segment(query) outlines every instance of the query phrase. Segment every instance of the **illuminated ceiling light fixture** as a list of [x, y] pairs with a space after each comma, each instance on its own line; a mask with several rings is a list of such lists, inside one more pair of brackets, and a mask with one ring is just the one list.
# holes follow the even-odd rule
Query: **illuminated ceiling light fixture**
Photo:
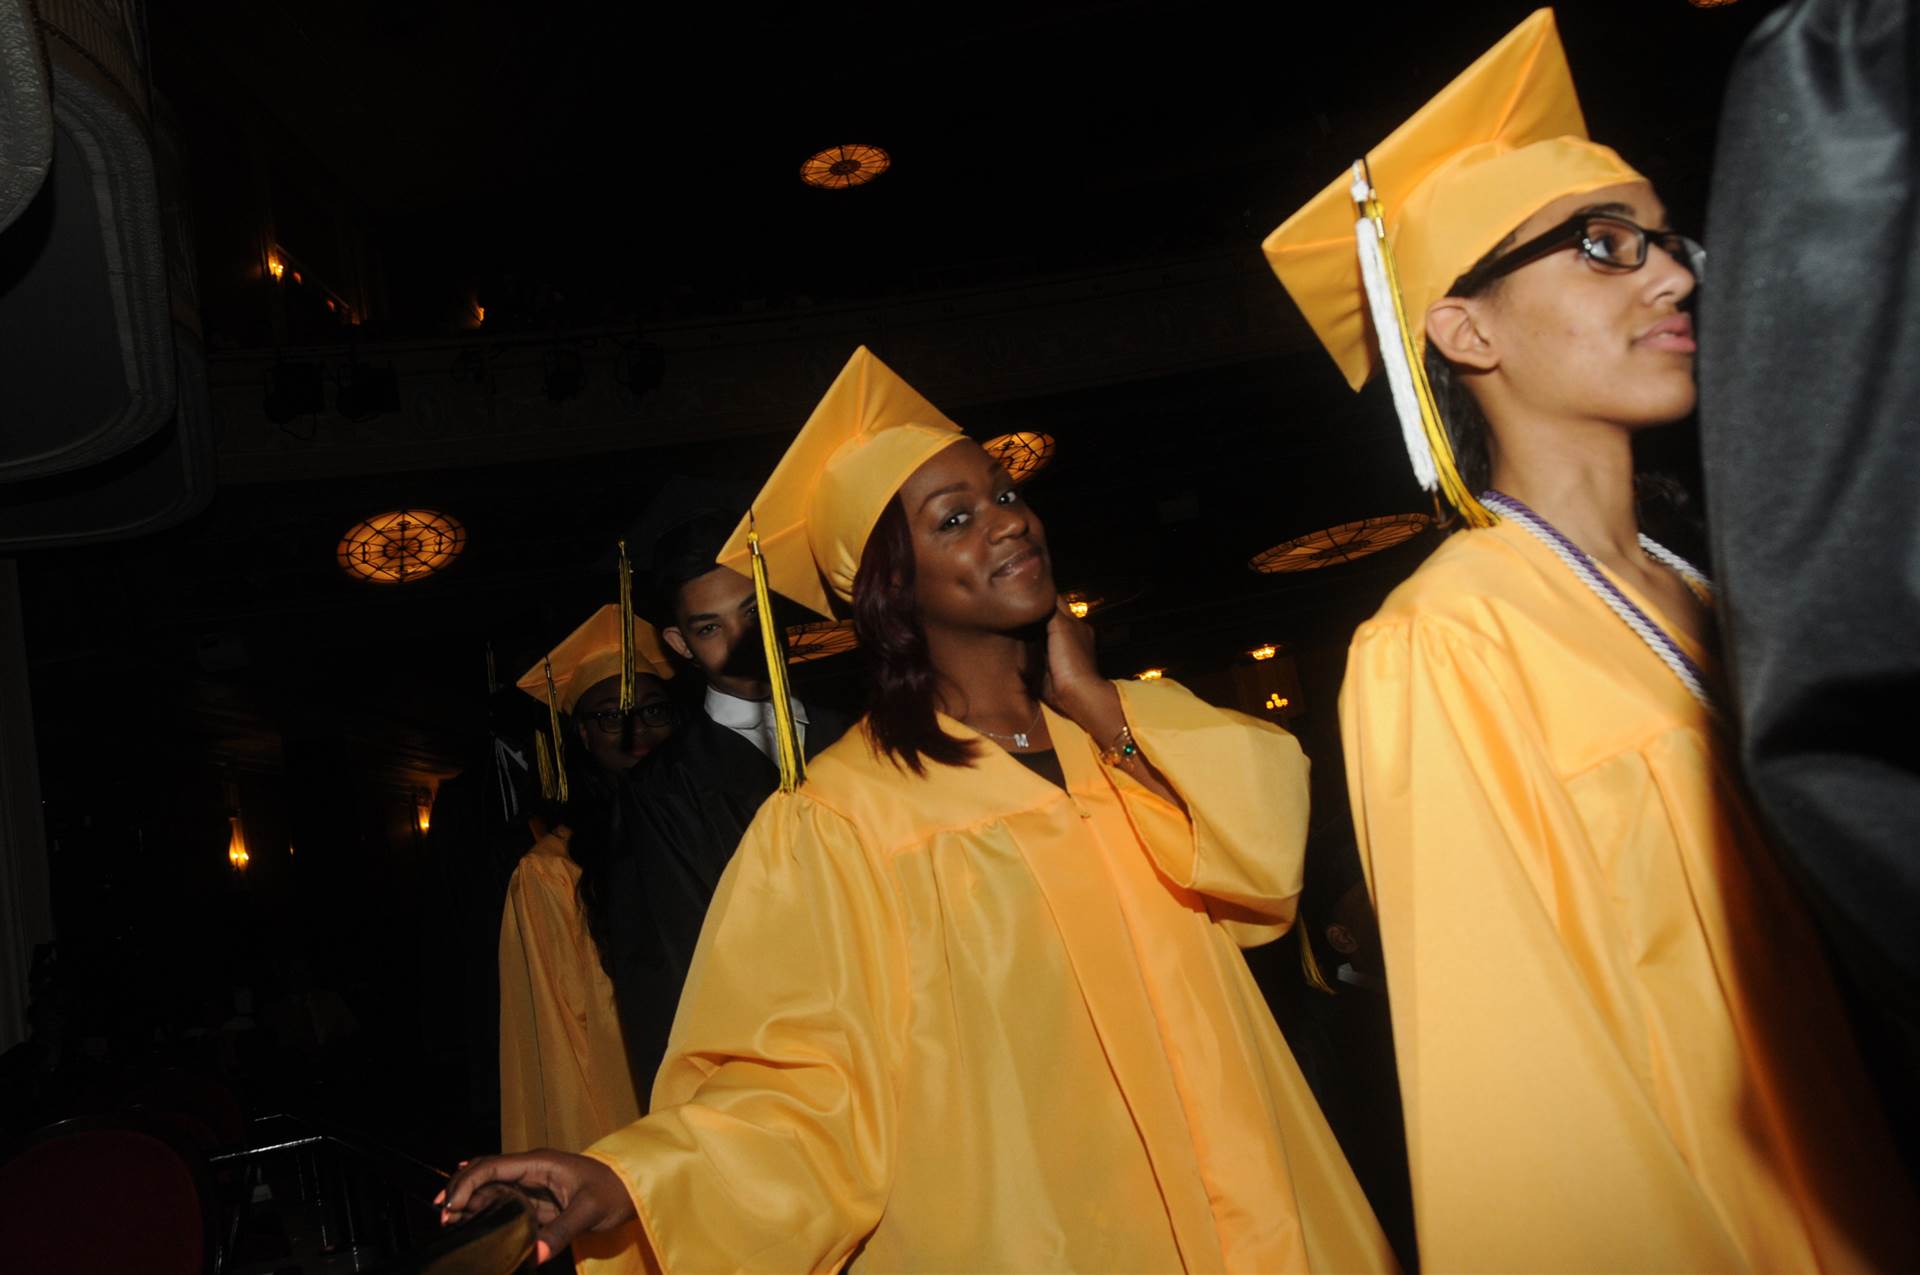
[[1039, 432], [1019, 431], [994, 437], [982, 445], [985, 450], [1003, 464], [1016, 485], [1023, 483], [1045, 468], [1053, 458], [1057, 444], [1052, 436]]
[[431, 510], [401, 509], [370, 518], [349, 529], [337, 546], [337, 559], [348, 574], [375, 584], [410, 583], [448, 567], [465, 548], [464, 526], [448, 515]]
[[1155, 667], [1142, 670], [1136, 676], [1137, 680], [1146, 681], [1152, 681], [1161, 680], [1164, 676], [1165, 672], [1164, 668]]
[[787, 630], [789, 664], [804, 663], [843, 653], [855, 649], [858, 643], [852, 622], [829, 620], [790, 626]]
[[845, 189], [869, 183], [890, 168], [891, 160], [888, 151], [876, 146], [852, 143], [826, 148], [811, 156], [801, 164], [799, 174], [802, 181], [811, 186], [823, 189]]
[[1254, 556], [1248, 563], [1253, 571], [1269, 574], [1301, 572], [1352, 561], [1411, 540], [1429, 526], [1432, 521], [1426, 515], [1410, 513], [1371, 518], [1342, 524], [1290, 540]]
[[1269, 643], [1252, 649], [1247, 653], [1256, 661], [1264, 661], [1273, 659], [1277, 653], [1277, 646]]

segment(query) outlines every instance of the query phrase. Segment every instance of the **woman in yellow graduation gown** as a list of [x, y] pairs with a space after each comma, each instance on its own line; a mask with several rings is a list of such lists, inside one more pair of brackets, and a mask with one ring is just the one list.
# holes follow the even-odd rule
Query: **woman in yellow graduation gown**
[[[1421, 474], [1465, 522], [1355, 635], [1341, 703], [1353, 809], [1383, 935], [1423, 1266], [1432, 1271], [1852, 1271], [1916, 1269], [1914, 1206], [1874, 1110], [1813, 935], [1777, 873], [1727, 765], [1715, 719], [1706, 584], [1686, 563], [1638, 534], [1630, 437], [1692, 410], [1694, 247], [1668, 231], [1653, 189], [1611, 150], [1588, 142], [1550, 11], [1537, 13], [1267, 241], [1272, 263], [1356, 388], [1384, 361]], [[1385, 230], [1370, 344], [1360, 238]]]
[[[499, 939], [501, 1147], [510, 1150], [550, 1147], [575, 1152], [637, 1118], [640, 1110], [606, 966], [591, 915], [573, 828], [564, 824], [543, 835], [518, 863], [509, 884]], [[582, 625], [517, 684], [552, 710], [556, 739], [566, 713], [573, 746], [550, 760], [550, 767], [571, 771], [572, 790], [565, 818], [594, 823], [582, 835], [606, 843], [607, 789], [671, 733], [664, 680], [673, 674], [650, 627], [634, 620], [633, 711], [620, 711], [623, 654], [620, 608], [608, 604]], [[604, 851], [583, 856], [597, 863]]]
[[[821, 576], [852, 609], [877, 669], [876, 705], [861, 727], [810, 763], [805, 783], [764, 806], [722, 881], [697, 953], [649, 1116], [595, 1144], [586, 1157], [509, 1157], [473, 1164], [449, 1188], [451, 1216], [465, 1215], [477, 1190], [502, 1179], [543, 1185], [557, 1200], [543, 1235], [552, 1244], [639, 1221], [628, 1262], [672, 1271], [835, 1270], [851, 1261], [881, 1271], [1381, 1271], [1394, 1261], [1369, 1208], [1236, 949], [1283, 933], [1293, 920], [1307, 813], [1306, 762], [1292, 738], [1275, 727], [1207, 706], [1174, 684], [1107, 683], [1094, 674], [1090, 633], [1059, 606], [1041, 527], [1001, 467], [863, 349], [837, 379], [753, 507], [764, 556], [779, 589], [826, 612]], [[721, 561], [744, 550], [745, 526]]]

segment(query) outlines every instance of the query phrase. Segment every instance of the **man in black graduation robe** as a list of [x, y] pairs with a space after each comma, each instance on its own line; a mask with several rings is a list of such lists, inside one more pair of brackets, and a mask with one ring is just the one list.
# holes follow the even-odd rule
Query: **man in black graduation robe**
[[1853, 993], [1857, 1020], [1911, 1162], [1920, 1164], [1920, 1110], [1911, 1081], [1920, 1061], [1920, 761], [1914, 723], [1920, 709], [1920, 238], [1916, 113], [1920, 111], [1920, 29], [1912, 0], [1805, 0], [1772, 13], [1752, 34], [1734, 67], [1718, 145], [1706, 242], [1711, 256], [1702, 298], [1700, 413], [1710, 521], [1728, 645], [1741, 758], [1750, 786], [1823, 926]]
[[[779, 784], [771, 726], [770, 689], [751, 580], [713, 562], [739, 518], [738, 508], [720, 507], [713, 487], [675, 479], [656, 502], [630, 542], [645, 576], [643, 595], [666, 645], [700, 675], [675, 679], [696, 692], [684, 694], [673, 738], [637, 768], [622, 794], [621, 843], [608, 877], [614, 916], [612, 974], [627, 1052], [643, 1109], [647, 1106], [694, 948], [715, 888], [750, 821]], [[810, 759], [850, 725], [846, 714], [795, 699], [803, 755]]]

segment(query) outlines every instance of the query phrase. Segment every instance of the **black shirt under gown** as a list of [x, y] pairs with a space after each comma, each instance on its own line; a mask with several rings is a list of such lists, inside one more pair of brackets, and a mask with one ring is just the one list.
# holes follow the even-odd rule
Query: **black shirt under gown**
[[[696, 709], [658, 752], [639, 767], [621, 792], [620, 842], [608, 869], [612, 980], [629, 1062], [643, 1109], [647, 1107], [690, 961], [718, 881], [756, 812], [778, 786], [777, 766], [750, 742]], [[803, 752], [809, 760], [847, 730], [849, 719], [825, 707], [808, 702]]]

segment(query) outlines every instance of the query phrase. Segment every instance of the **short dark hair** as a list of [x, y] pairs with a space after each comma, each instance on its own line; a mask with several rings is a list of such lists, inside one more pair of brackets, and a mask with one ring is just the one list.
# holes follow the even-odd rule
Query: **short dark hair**
[[673, 623], [680, 587], [716, 569], [716, 558], [738, 524], [739, 516], [716, 510], [704, 513], [673, 528], [660, 537], [653, 548], [646, 584], [648, 597], [662, 625]]
[[[949, 735], [937, 720], [937, 672], [932, 665], [915, 598], [915, 562], [911, 528], [904, 506], [897, 496], [885, 508], [865, 546], [853, 585], [852, 607], [855, 630], [868, 667], [870, 697], [866, 727], [875, 748], [917, 774], [924, 774], [926, 761], [965, 767], [978, 759], [979, 742]], [[1025, 675], [1029, 691], [1037, 700], [1045, 672], [1044, 650], [1030, 650]]]

